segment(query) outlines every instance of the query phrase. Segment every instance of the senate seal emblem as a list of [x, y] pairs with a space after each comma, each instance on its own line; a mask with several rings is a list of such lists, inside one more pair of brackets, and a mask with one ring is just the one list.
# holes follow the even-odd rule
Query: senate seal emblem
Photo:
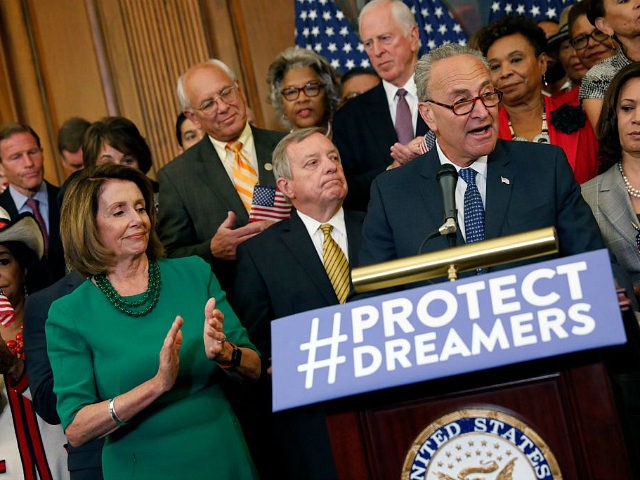
[[502, 411], [488, 408], [465, 408], [443, 416], [437, 419], [424, 429], [414, 441], [405, 459], [401, 480], [561, 480], [562, 476], [555, 457], [544, 441], [531, 427], [521, 420]]

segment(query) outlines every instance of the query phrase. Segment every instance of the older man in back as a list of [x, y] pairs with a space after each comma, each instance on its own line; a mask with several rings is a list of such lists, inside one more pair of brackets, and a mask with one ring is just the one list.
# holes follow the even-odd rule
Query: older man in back
[[32, 213], [43, 233], [45, 241], [45, 254], [39, 265], [43, 270], [37, 276], [39, 282], [38, 289], [47, 286], [64, 276], [65, 272], [65, 264], [62, 244], [59, 233], [59, 208], [57, 200], [58, 188], [44, 180], [44, 158], [39, 136], [29, 125], [17, 123], [0, 124], [0, 162], [5, 173], [9, 186], [0, 196], [0, 205], [14, 218], [23, 213]]
[[249, 223], [249, 213], [252, 200], [253, 189], [256, 184], [275, 186], [271, 162], [271, 152], [284, 134], [255, 128], [247, 123], [246, 98], [233, 72], [218, 59], [191, 66], [178, 80], [177, 93], [185, 114], [197, 127], [205, 132], [204, 138], [158, 172], [160, 186], [158, 232], [169, 256], [175, 257], [197, 255], [210, 262], [223, 287], [228, 288], [233, 276], [237, 246], [266, 228], [269, 224], [264, 221]]
[[414, 72], [419, 46], [419, 36], [414, 16], [406, 5], [401, 0], [373, 0], [362, 9], [359, 18], [360, 36], [373, 67], [382, 80], [379, 85], [348, 102], [334, 116], [334, 141], [339, 150], [349, 186], [349, 194], [344, 205], [364, 211], [367, 207], [371, 182], [381, 172], [404, 164], [416, 155], [406, 146], [414, 137], [425, 135], [428, 130], [418, 111], [418, 100], [414, 78]]

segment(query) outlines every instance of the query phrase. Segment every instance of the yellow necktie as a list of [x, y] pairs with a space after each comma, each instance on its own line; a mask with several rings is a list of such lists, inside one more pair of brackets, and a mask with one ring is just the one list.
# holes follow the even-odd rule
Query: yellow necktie
[[233, 177], [234, 185], [248, 213], [251, 208], [254, 188], [258, 181], [257, 173], [241, 152], [242, 146], [242, 142], [227, 142], [226, 149], [234, 152]]
[[344, 253], [340, 247], [334, 240], [331, 235], [333, 226], [329, 224], [322, 224], [320, 227], [324, 235], [323, 246], [323, 260], [325, 269], [339, 301], [339, 303], [344, 303], [350, 288], [350, 274], [348, 262]]

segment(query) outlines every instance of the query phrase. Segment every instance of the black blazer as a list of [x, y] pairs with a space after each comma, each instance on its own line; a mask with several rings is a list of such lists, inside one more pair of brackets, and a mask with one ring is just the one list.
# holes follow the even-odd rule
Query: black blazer
[[[486, 221], [485, 238], [490, 239], [555, 225], [559, 235], [560, 257], [603, 248], [603, 243], [597, 225], [589, 207], [583, 199], [565, 155], [558, 146], [498, 140], [496, 147], [488, 157], [485, 215]], [[360, 261], [364, 265], [415, 255], [424, 239], [443, 223], [443, 204], [436, 176], [441, 163], [435, 149], [404, 166], [381, 175], [373, 183], [370, 207], [363, 228], [363, 248]], [[448, 248], [445, 237], [439, 237], [423, 245], [421, 253]], [[458, 246], [465, 242], [458, 231]], [[541, 261], [535, 259], [526, 263]], [[512, 265], [497, 268], [507, 268]]]
[[[333, 124], [333, 140], [339, 151], [349, 187], [349, 193], [345, 201], [345, 207], [362, 211], [366, 211], [368, 203], [371, 183], [375, 177], [384, 171], [393, 161], [390, 155], [390, 147], [399, 140], [390, 115], [387, 99], [383, 85], [381, 84], [349, 101], [335, 114]], [[418, 114], [416, 129], [416, 136], [425, 135], [429, 130], [422, 117]]]
[[[315, 248], [303, 223], [294, 210], [290, 219], [277, 223], [239, 247], [236, 277], [230, 296], [231, 304], [248, 331], [252, 340], [261, 352], [263, 363], [263, 375], [256, 389], [244, 393], [245, 401], [240, 401], [239, 414], [254, 458], [263, 478], [294, 479], [303, 478], [325, 480], [337, 479], [323, 408], [319, 405], [299, 408], [273, 415], [271, 411], [271, 380], [266, 371], [270, 365], [271, 349], [270, 324], [273, 319], [339, 303]], [[350, 266], [357, 265], [363, 217], [362, 213], [345, 211], [345, 222], [348, 240]]]
[[[26, 366], [32, 400], [34, 408], [38, 415], [50, 424], [59, 424], [60, 420], [56, 410], [56, 397], [53, 391], [53, 374], [47, 353], [47, 348], [45, 332], [45, 325], [50, 305], [57, 299], [74, 291], [84, 280], [77, 272], [73, 271], [49, 287], [27, 297], [25, 307], [24, 337]], [[68, 446], [68, 464], [71, 480], [102, 480], [102, 466], [101, 455], [104, 439], [100, 438], [86, 443], [80, 447]]]
[[[59, 188], [45, 181], [47, 192], [49, 208], [49, 232], [48, 257], [41, 260], [40, 265], [43, 277], [37, 287], [42, 288], [53, 283], [65, 275], [65, 266], [64, 253], [60, 236], [60, 213], [59, 204], [57, 199]], [[19, 213], [8, 188], [0, 195], [0, 207], [4, 208], [10, 215], [12, 219], [18, 218]]]
[[[159, 210], [157, 231], [169, 257], [181, 257], [197, 255], [209, 262], [224, 288], [229, 288], [234, 263], [213, 259], [210, 250], [210, 241], [227, 216], [227, 211], [234, 211], [237, 217], [236, 227], [245, 226], [248, 222], [248, 214], [209, 138], [206, 134], [202, 140], [159, 170], [158, 179], [160, 185], [159, 200]], [[285, 134], [251, 127], [258, 159], [259, 169], [259, 184], [275, 186], [275, 179], [272, 172], [271, 155], [276, 145]]]

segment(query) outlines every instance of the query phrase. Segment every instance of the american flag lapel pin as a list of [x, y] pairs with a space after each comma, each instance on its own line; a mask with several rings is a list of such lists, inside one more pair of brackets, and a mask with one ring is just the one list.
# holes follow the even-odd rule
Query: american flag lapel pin
[[501, 183], [508, 185], [510, 185], [510, 180], [508, 178], [504, 177], [501, 176]]

